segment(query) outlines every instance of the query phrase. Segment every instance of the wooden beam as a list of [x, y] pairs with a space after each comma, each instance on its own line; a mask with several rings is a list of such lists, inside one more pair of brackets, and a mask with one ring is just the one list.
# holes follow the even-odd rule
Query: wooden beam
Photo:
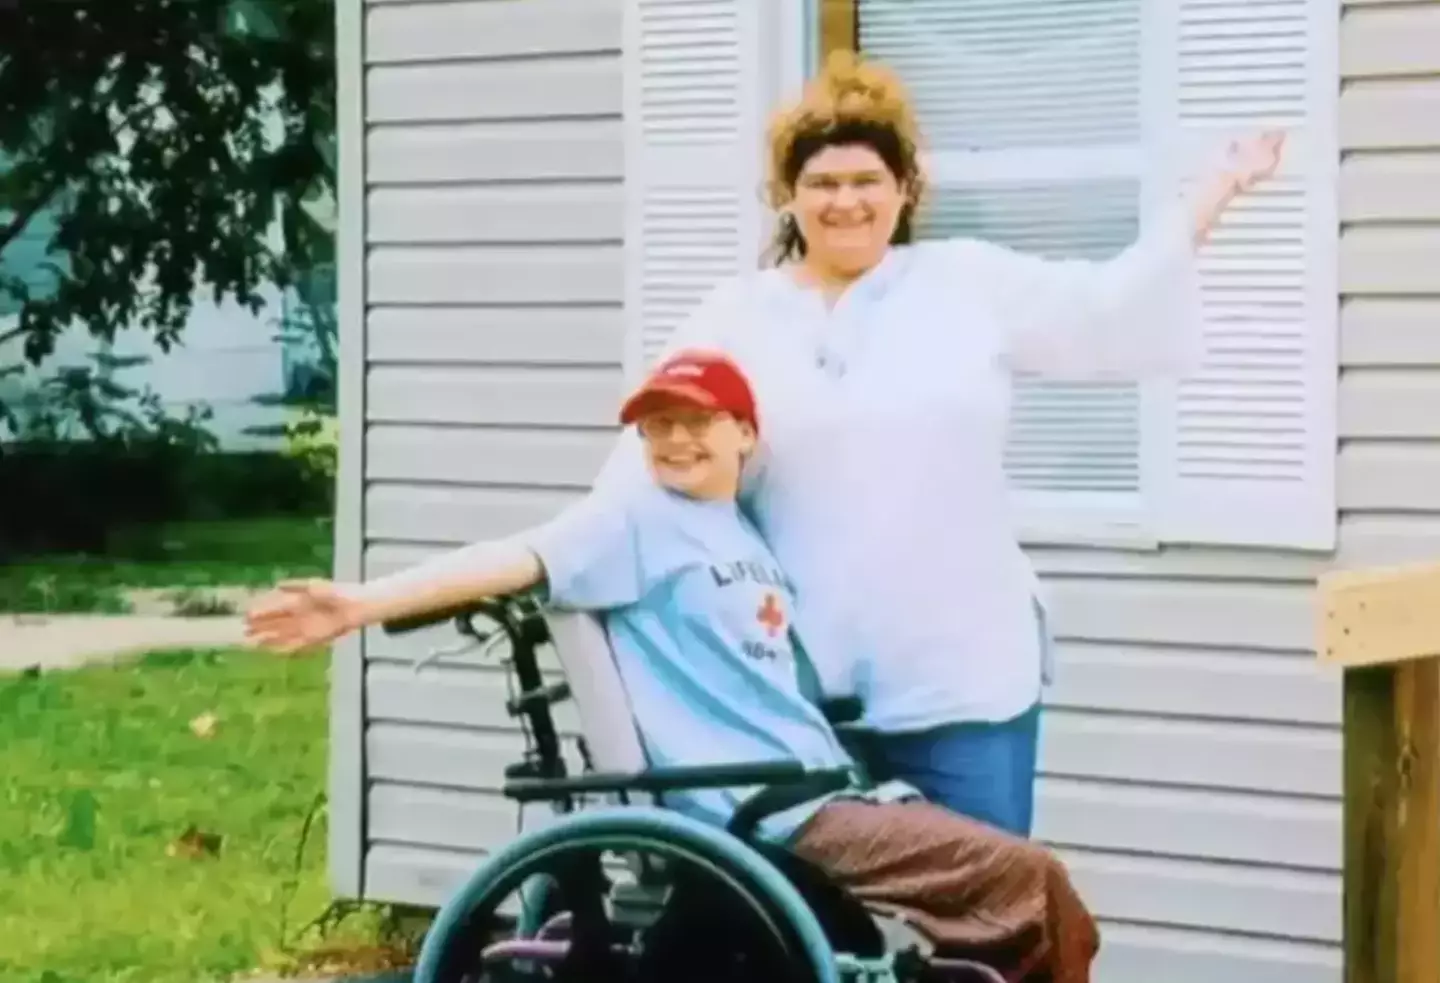
[[839, 50], [858, 51], [858, 0], [820, 0], [819, 10], [820, 20], [820, 55], [822, 63], [833, 52]]
[[1440, 711], [1440, 660], [1434, 658], [1348, 671], [1345, 680], [1344, 903], [1345, 983], [1433, 983], [1440, 978]]
[[1432, 565], [1399, 569], [1337, 573], [1320, 578], [1319, 659], [1344, 669], [1344, 904], [1345, 983], [1434, 983], [1440, 979], [1440, 656], [1440, 568]]
[[1396, 767], [1395, 844], [1399, 847], [1393, 865], [1400, 874], [1398, 888], [1398, 980], [1402, 983], [1425, 980], [1440, 981], [1440, 657], [1397, 665], [1394, 670], [1396, 739], [1399, 751]]
[[1322, 663], [1346, 668], [1389, 663], [1440, 655], [1440, 565], [1429, 564], [1387, 568], [1333, 572], [1320, 580], [1320, 642], [1318, 657]]

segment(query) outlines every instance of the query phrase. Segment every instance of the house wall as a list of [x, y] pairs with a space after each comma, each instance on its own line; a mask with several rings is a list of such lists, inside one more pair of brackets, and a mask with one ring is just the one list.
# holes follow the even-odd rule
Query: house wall
[[267, 305], [257, 316], [232, 301], [219, 306], [209, 299], [198, 301], [183, 334], [184, 344], [162, 354], [147, 337], [136, 334], [117, 338], [114, 353], [150, 355], [152, 362], [127, 371], [124, 377], [130, 385], [153, 388], [172, 413], [183, 414], [188, 406], [208, 405], [215, 415], [207, 424], [225, 450], [278, 446], [279, 439], [246, 434], [247, 427], [271, 426], [284, 422], [285, 412], [277, 407], [256, 404], [256, 397], [278, 395], [284, 388], [284, 356], [281, 344], [275, 338], [282, 304], [279, 289], [265, 290]]
[[[234, 303], [218, 305], [208, 298], [198, 298], [182, 336], [182, 343], [167, 353], [161, 352], [147, 331], [121, 332], [110, 351], [117, 356], [147, 356], [151, 361], [116, 372], [116, 381], [135, 390], [153, 389], [171, 412], [182, 416], [189, 405], [206, 404], [215, 412], [207, 425], [226, 450], [275, 445], [276, 440], [246, 435], [246, 428], [283, 422], [283, 413], [279, 409], [255, 404], [254, 397], [279, 393], [284, 386], [282, 346], [273, 339], [278, 329], [272, 322], [280, 315], [279, 291], [271, 289], [267, 308], [257, 315]], [[93, 364], [89, 356], [102, 347], [84, 331], [74, 329], [58, 339], [55, 352], [33, 371], [0, 384], [0, 399], [13, 399], [29, 386], [60, 368]], [[0, 366], [20, 359], [18, 342], [0, 353]]]
[[[1351, 2], [1343, 7], [1342, 184], [1339, 546], [1335, 558], [1275, 551], [1171, 547], [1158, 552], [1042, 548], [1031, 552], [1053, 599], [1061, 662], [1044, 727], [1037, 833], [1063, 851], [1085, 896], [1106, 922], [1100, 977], [1118, 983], [1207, 983], [1219, 979], [1330, 983], [1340, 980], [1340, 680], [1312, 665], [1313, 581], [1320, 569], [1433, 558], [1440, 549], [1440, 3]], [[493, 0], [438, 4], [369, 2], [365, 27], [363, 218], [368, 261], [346, 268], [364, 283], [365, 365], [350, 368], [351, 414], [364, 401], [363, 449], [349, 455], [356, 495], [350, 528], [366, 576], [376, 576], [459, 542], [502, 534], [546, 517], [585, 489], [612, 437], [607, 423], [620, 390], [620, 0]], [[336, 705], [342, 719], [336, 801], [353, 803], [353, 885], [368, 897], [432, 904], [443, 900], [486, 849], [515, 835], [516, 815], [495, 790], [521, 743], [500, 713], [505, 681], [496, 668], [450, 661], [415, 676], [406, 663], [445, 635], [406, 640], [366, 637], [363, 675], [340, 680], [356, 698]], [[341, 203], [347, 222], [359, 223], [360, 190]]]
[[[621, 3], [617, 0], [478, 0], [437, 3], [369, 2], [354, 41], [363, 44], [363, 141], [341, 137], [342, 153], [363, 153], [364, 167], [342, 191], [342, 329], [352, 333], [364, 307], [364, 366], [346, 363], [341, 394], [344, 427], [364, 438], [347, 453], [341, 491], [364, 496], [346, 505], [339, 520], [342, 549], [363, 547], [363, 573], [372, 578], [450, 544], [505, 534], [548, 517], [587, 488], [607, 451], [622, 384]], [[398, 641], [375, 635], [364, 639], [364, 679], [349, 679], [337, 658], [337, 799], [351, 803], [338, 839], [336, 882], [377, 898], [437, 904], [473, 866], [476, 854], [515, 835], [516, 810], [497, 794], [504, 765], [518, 758], [521, 742], [502, 712], [505, 679], [495, 666], [449, 661], [415, 676], [407, 662], [447, 635], [442, 631]], [[340, 759], [360, 751], [363, 741], [363, 774]], [[363, 685], [364, 724], [347, 725], [342, 715], [359, 713]], [[363, 220], [363, 248], [348, 241]], [[342, 354], [359, 337], [342, 333]], [[350, 294], [363, 276], [363, 298]]]

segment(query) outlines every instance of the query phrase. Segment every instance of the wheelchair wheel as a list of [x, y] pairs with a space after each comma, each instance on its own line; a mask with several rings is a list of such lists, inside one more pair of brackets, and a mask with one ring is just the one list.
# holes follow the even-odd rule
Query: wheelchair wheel
[[[560, 983], [749, 983], [838, 983], [834, 956], [815, 917], [788, 881], [758, 853], [726, 834], [679, 815], [657, 809], [631, 807], [581, 812], [546, 828], [522, 836], [487, 859], [439, 913], [422, 947], [413, 983], [486, 983], [519, 980], [551, 980]], [[606, 858], [638, 854], [657, 859], [663, 870], [664, 897], [649, 895], [655, 904], [650, 916], [635, 918], [637, 909], [607, 867]], [[544, 917], [530, 917], [508, 941], [485, 944], [505, 904], [517, 892], [540, 893]], [[563, 930], [541, 934], [541, 922], [565, 920]], [[629, 885], [643, 894], [656, 885]]]

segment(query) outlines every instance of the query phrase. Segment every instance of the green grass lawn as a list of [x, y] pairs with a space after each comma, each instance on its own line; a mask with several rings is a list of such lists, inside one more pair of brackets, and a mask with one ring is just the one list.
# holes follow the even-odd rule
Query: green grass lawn
[[276, 518], [175, 523], [120, 531], [113, 537], [106, 556], [51, 556], [15, 559], [0, 566], [0, 612], [77, 612], [113, 613], [124, 611], [122, 588], [200, 588], [224, 586], [262, 586], [286, 577], [330, 575], [333, 530], [329, 518], [280, 517]]
[[[327, 908], [323, 809], [296, 869], [303, 823], [325, 785], [327, 750], [327, 660], [319, 655], [287, 660], [248, 651], [155, 653], [134, 663], [31, 676], [0, 675], [0, 979], [5, 983], [204, 983], [282, 960], [281, 920], [288, 898], [290, 936]], [[355, 943], [374, 938], [374, 927], [353, 922]], [[209, 714], [215, 721], [211, 736], [198, 736], [193, 726]]]

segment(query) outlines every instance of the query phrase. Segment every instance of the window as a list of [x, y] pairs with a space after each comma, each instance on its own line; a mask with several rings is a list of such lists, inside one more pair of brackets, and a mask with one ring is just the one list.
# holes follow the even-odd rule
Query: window
[[[910, 87], [927, 140], [930, 198], [916, 227], [920, 237], [971, 236], [1054, 258], [1108, 258], [1135, 240], [1140, 228], [1145, 160], [1140, 92], [1142, 72], [1141, 0], [1008, 0], [1004, 3], [961, 3], [954, 0], [858, 0], [859, 49], [895, 67]], [[1020, 379], [1017, 387], [1006, 466], [1028, 534], [1088, 538], [1125, 531], [1145, 536], [1143, 426], [1145, 399], [1134, 383]]]
[[[909, 84], [926, 134], [930, 197], [917, 225], [921, 236], [974, 236], [1042, 255], [1105, 259], [1127, 246], [1167, 200], [1217, 159], [1229, 139], [1270, 125], [1288, 128], [1292, 141], [1281, 176], [1235, 205], [1199, 260], [1207, 353], [1199, 371], [1176, 384], [1020, 379], [1006, 466], [1015, 492], [1023, 537], [1032, 542], [1119, 544], [1201, 543], [1327, 549], [1335, 536], [1336, 238], [1336, 17], [1333, 8], [1300, 0], [819, 0], [790, 5], [751, 0], [627, 0], [628, 308], [638, 325], [632, 365], [640, 364], [712, 282], [733, 271], [752, 268], [767, 220], [758, 203], [759, 152], [765, 115], [796, 67], [809, 69], [818, 48], [852, 44], [895, 67]], [[788, 44], [780, 8], [800, 9], [809, 29], [806, 45]]]

